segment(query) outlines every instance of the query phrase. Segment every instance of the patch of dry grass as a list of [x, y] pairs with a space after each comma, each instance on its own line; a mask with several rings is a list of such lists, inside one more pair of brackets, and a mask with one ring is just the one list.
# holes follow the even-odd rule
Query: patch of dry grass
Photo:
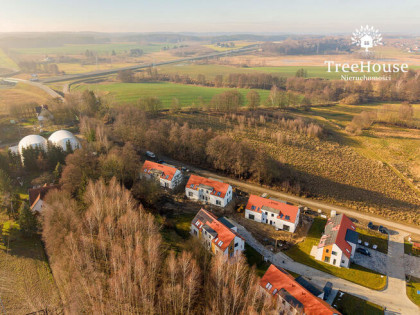
[[[24, 238], [18, 230], [14, 235], [10, 243], [10, 248], [7, 254], [5, 250], [0, 250], [0, 297], [7, 314], [24, 314], [44, 309], [47, 309], [53, 313], [60, 309], [60, 298], [46, 257], [39, 236], [31, 238]], [[8, 219], [4, 213], [0, 213], [0, 225]]]

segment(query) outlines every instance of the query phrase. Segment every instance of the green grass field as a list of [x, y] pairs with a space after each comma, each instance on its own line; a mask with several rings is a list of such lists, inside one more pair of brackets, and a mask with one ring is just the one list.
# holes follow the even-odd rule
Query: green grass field
[[123, 52], [127, 52], [131, 49], [142, 49], [144, 53], [148, 53], [160, 51], [164, 44], [152, 44], [152, 43], [145, 45], [133, 43], [110, 43], [108, 44], [88, 44], [74, 45], [68, 44], [61, 46], [52, 47], [32, 48], [25, 48], [13, 49], [13, 52], [20, 54], [27, 55], [52, 54], [68, 54], [72, 55], [79, 54], [84, 54], [88, 50], [98, 53], [100, 55], [111, 55], [113, 49], [117, 54]]
[[378, 305], [355, 296], [350, 294], [339, 291], [335, 299], [332, 304], [334, 307], [344, 315], [351, 315], [355, 314], [360, 315], [380, 315], [384, 314], [384, 308]]
[[17, 69], [19, 68], [17, 64], [1, 49], [0, 50], [0, 68], [10, 69], [12, 70]]
[[[73, 86], [72, 90], [81, 91], [87, 89], [97, 92], [101, 92], [114, 97], [116, 102], [123, 103], [136, 103], [139, 98], [157, 96], [162, 102], [164, 108], [169, 108], [173, 98], [178, 98], [182, 106], [185, 107], [191, 106], [193, 102], [197, 103], [198, 98], [202, 97], [206, 103], [211, 100], [214, 95], [222, 92], [228, 90], [227, 88], [218, 88], [206, 87], [169, 83], [111, 83], [109, 84], [84, 84]], [[267, 97], [270, 91], [264, 90], [257, 90], [260, 94], [262, 103]], [[250, 89], [238, 89], [245, 97], [249, 90]]]
[[315, 218], [315, 219], [304, 241], [294, 246], [284, 253], [296, 261], [304, 264], [319, 270], [358, 284], [375, 290], [382, 290], [386, 284], [386, 276], [380, 274], [358, 265], [353, 264], [348, 268], [340, 268], [315, 260], [314, 257], [310, 256], [310, 252], [313, 246], [318, 244], [326, 223], [324, 219]]
[[306, 70], [309, 77], [316, 77], [328, 79], [340, 79], [341, 75], [334, 72], [328, 73], [327, 71], [327, 67], [321, 66], [290, 66], [268, 67], [242, 67], [226, 65], [219, 65], [207, 64], [203, 65], [199, 64], [183, 63], [174, 65], [158, 66], [158, 70], [160, 73], [179, 74], [185, 74], [194, 77], [200, 74], [205, 75], [207, 79], [213, 79], [217, 75], [222, 75], [226, 76], [232, 73], [267, 73], [281, 77], [291, 77], [295, 76], [297, 71], [302, 68]]
[[418, 294], [418, 290], [420, 293], [420, 279], [412, 277], [411, 281], [408, 282], [406, 287], [406, 291], [408, 296], [412, 302], [419, 306], [420, 306], [420, 294]]
[[372, 230], [361, 229], [357, 228], [356, 230], [359, 234], [359, 239], [363, 242], [367, 242], [371, 245], [369, 246], [376, 245], [377, 245], [377, 251], [387, 254], [388, 252], [388, 240], [387, 236], [378, 232], [370, 231]]

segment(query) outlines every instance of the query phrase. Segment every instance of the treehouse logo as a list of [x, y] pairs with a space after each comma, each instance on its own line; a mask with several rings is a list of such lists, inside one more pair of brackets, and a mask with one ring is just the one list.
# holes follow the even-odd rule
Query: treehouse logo
[[[327, 66], [327, 73], [335, 72], [341, 74], [341, 80], [352, 81], [370, 80], [375, 81], [392, 80], [392, 74], [402, 72], [408, 72], [408, 64], [390, 63], [380, 63], [376, 61], [381, 59], [375, 59], [375, 55], [372, 51], [368, 51], [373, 47], [383, 45], [382, 36], [377, 29], [371, 26], [367, 25], [361, 27], [353, 32], [351, 38], [351, 43], [358, 46], [364, 50], [361, 61], [356, 63], [340, 63], [330, 60], [324, 62]], [[369, 60], [370, 59], [374, 59], [375, 61]]]
[[352, 44], [360, 46], [360, 47], [365, 49], [366, 52], [368, 52], [369, 48], [373, 48], [375, 46], [382, 45], [382, 36], [377, 29], [368, 25], [364, 26], [366, 27], [361, 26], [361, 28], [354, 31], [351, 38], [352, 42]]

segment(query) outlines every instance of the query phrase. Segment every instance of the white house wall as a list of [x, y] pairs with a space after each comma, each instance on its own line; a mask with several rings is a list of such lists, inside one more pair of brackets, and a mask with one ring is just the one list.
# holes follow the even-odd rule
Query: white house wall
[[[300, 210], [299, 208], [294, 223], [280, 219], [277, 214], [267, 211], [258, 212], [247, 209], [245, 211], [245, 218], [250, 219], [249, 215], [254, 215], [254, 221], [271, 225], [281, 230], [284, 230], [284, 226], [288, 226], [290, 232], [294, 233], [299, 222]], [[271, 224], [270, 223], [271, 220]]]
[[[200, 188], [197, 190], [191, 189], [187, 187], [186, 186], [185, 192], [186, 190], [186, 196], [190, 199], [195, 200], [199, 200], [203, 202], [222, 207], [225, 207], [232, 199], [232, 189], [230, 185], [224, 197], [225, 198], [218, 197], [209, 193], [207, 193], [207, 190]], [[220, 203], [219, 205], [217, 202], [218, 200]]]

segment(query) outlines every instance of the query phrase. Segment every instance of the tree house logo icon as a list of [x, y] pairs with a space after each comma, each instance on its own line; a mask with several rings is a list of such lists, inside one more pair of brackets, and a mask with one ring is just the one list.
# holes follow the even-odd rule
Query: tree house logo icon
[[373, 27], [366, 25], [365, 27], [361, 26], [361, 28], [354, 31], [351, 38], [353, 44], [360, 46], [360, 47], [365, 49], [366, 52], [368, 52], [370, 47], [371, 48], [375, 46], [382, 45], [382, 36], [379, 32], [378, 30]]

